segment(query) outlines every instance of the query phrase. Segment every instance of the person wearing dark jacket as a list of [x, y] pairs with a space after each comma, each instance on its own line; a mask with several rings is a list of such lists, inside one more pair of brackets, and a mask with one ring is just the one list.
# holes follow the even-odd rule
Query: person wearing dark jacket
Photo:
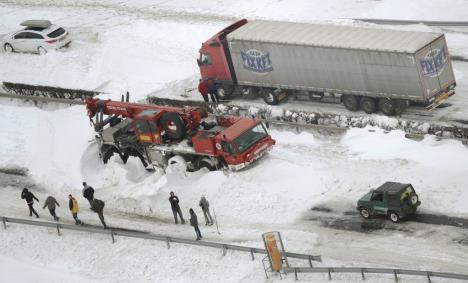
[[105, 204], [105, 202], [101, 200], [94, 198], [91, 203], [91, 209], [98, 214], [100, 220], [105, 230], [106, 228], [107, 230], [107, 226], [104, 219], [103, 211]]
[[91, 205], [92, 205], [92, 201], [94, 198], [94, 189], [85, 182], [82, 183], [83, 187], [82, 194], [83, 192], [83, 197], [87, 199], [90, 204]]
[[197, 240], [201, 240], [202, 238], [201, 232], [200, 231], [198, 225], [197, 215], [195, 213], [191, 207], [189, 211], [190, 215], [190, 222], [191, 226], [193, 226], [195, 230], [197, 238], [195, 239]]
[[175, 224], [179, 224], [178, 223], [177, 213], [180, 217], [182, 225], [183, 224], [185, 224], [185, 221], [182, 214], [179, 204], [179, 198], [173, 193], [175, 192], [170, 192], [170, 195], [169, 199], [171, 206], [172, 211], [174, 216], [175, 222]]
[[58, 218], [55, 212], [56, 206], [60, 206], [59, 204], [54, 197], [50, 196], [48, 196], [45, 201], [43, 208], [44, 210], [46, 206], [47, 206], [51, 215], [52, 215], [55, 221], [59, 221], [59, 216]]
[[202, 196], [200, 201], [199, 202], [199, 206], [201, 207], [204, 214], [206, 225], [213, 225], [214, 222], [210, 213], [209, 207], [209, 203], [205, 196]]
[[27, 188], [24, 188], [21, 195], [21, 198], [26, 200], [27, 204], [29, 208], [30, 216], [34, 213], [37, 218], [39, 218], [39, 216], [33, 207], [34, 202], [34, 198], [38, 203], [40, 201], [30, 192], [29, 192]]

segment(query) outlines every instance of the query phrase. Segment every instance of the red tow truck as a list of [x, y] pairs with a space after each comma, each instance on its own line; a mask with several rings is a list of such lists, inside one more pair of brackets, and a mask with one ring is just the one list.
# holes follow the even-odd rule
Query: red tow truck
[[105, 164], [114, 154], [118, 154], [125, 164], [131, 155], [138, 157], [147, 169], [152, 169], [156, 166], [164, 169], [168, 166], [175, 165], [188, 171], [195, 171], [205, 167], [209, 170], [227, 169], [238, 170], [245, 168], [264, 155], [273, 147], [275, 141], [269, 134], [265, 125], [261, 121], [251, 118], [231, 116], [218, 116], [211, 122], [206, 111], [199, 107], [174, 107], [133, 103], [121, 101], [103, 100], [92, 98], [86, 100], [86, 104], [89, 118], [94, 126], [102, 160]]

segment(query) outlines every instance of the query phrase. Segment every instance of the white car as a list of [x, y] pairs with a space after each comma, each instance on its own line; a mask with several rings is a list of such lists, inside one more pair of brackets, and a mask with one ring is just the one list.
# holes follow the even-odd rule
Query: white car
[[9, 35], [4, 38], [3, 47], [6, 52], [22, 52], [37, 53], [41, 55], [46, 54], [48, 50], [57, 49], [68, 46], [71, 42], [71, 39], [68, 32], [64, 28], [54, 25], [49, 20], [29, 20], [21, 23], [21, 26], [25, 26], [25, 28]]

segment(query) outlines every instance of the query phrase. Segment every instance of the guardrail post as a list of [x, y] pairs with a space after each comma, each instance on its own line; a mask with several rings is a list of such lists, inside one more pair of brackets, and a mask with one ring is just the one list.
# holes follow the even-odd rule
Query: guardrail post
[[166, 240], [167, 248], [170, 249], [170, 238], [168, 237], [166, 237]]
[[394, 275], [395, 279], [395, 282], [398, 282], [397, 270], [393, 270]]
[[226, 245], [223, 245], [222, 249], [223, 255], [224, 256], [225, 256], [227, 252], [227, 248]]
[[6, 221], [6, 220], [4, 217], [2, 220], [4, 228], [5, 230], [7, 228]]
[[61, 236], [60, 230], [60, 226], [58, 223], [56, 227], [58, 236]]
[[251, 249], [250, 252], [252, 260], [252, 262], [255, 258], [254, 257], [254, 249]]
[[308, 258], [309, 264], [312, 269], [313, 266], [312, 262], [312, 258], [310, 255]]
[[431, 283], [431, 277], [430, 279], [431, 273], [430, 271], [427, 271], [427, 278], [429, 283]]
[[115, 239], [113, 230], [111, 230], [110, 234], [112, 239], [112, 243], [115, 243]]
[[328, 275], [330, 281], [332, 279], [331, 274], [331, 268], [328, 268]]
[[296, 281], [298, 281], [298, 279], [297, 268], [294, 268], [295, 278]]
[[361, 268], [361, 271], [362, 279], [365, 280], [364, 269], [365, 268]]

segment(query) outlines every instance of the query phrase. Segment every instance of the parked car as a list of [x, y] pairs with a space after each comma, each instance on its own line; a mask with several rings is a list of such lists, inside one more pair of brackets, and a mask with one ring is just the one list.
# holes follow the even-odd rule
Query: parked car
[[4, 37], [3, 47], [6, 52], [23, 52], [36, 53], [41, 55], [46, 54], [48, 50], [57, 49], [67, 46], [71, 43], [71, 39], [67, 30], [54, 24], [47, 20], [29, 20], [21, 23], [20, 25], [26, 28], [8, 35]]
[[416, 212], [417, 207], [421, 204], [419, 198], [411, 184], [407, 184], [392, 182], [386, 182], [378, 188], [369, 192], [359, 199], [357, 205], [357, 209], [363, 218], [367, 219], [375, 215], [387, 215], [391, 221], [396, 223], [401, 219]]

